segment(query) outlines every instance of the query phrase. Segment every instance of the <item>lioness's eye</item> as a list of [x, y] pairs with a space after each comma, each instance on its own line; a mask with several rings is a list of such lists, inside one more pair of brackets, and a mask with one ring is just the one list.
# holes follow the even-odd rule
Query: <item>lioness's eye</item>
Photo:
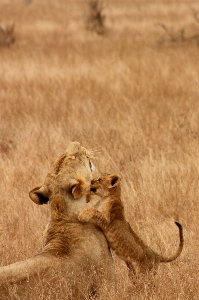
[[92, 172], [94, 170], [94, 166], [92, 162], [90, 161], [89, 160], [89, 165]]

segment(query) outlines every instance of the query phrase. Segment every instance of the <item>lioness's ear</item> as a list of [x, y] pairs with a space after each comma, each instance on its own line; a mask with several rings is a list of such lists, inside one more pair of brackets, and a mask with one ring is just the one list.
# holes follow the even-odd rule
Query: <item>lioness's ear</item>
[[49, 192], [47, 188], [43, 185], [39, 186], [37, 186], [30, 191], [29, 194], [30, 199], [34, 202], [39, 205], [46, 204], [49, 200]]
[[111, 174], [109, 178], [110, 179], [110, 183], [109, 188], [112, 188], [116, 186], [120, 183], [121, 179], [121, 177], [117, 174]]
[[74, 199], [77, 199], [81, 198], [85, 193], [86, 195], [86, 190], [84, 182], [81, 180], [77, 181], [74, 181], [71, 185], [71, 192], [72, 194]]

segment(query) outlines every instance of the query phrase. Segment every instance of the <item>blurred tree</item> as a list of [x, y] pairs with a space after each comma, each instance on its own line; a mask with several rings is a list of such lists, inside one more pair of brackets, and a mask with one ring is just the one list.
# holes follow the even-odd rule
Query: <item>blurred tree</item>
[[103, 34], [104, 32], [105, 27], [104, 25], [105, 17], [103, 14], [103, 10], [104, 8], [102, 0], [88, 0], [88, 5], [89, 9], [87, 21], [87, 29], [93, 31], [94, 31], [98, 34]]

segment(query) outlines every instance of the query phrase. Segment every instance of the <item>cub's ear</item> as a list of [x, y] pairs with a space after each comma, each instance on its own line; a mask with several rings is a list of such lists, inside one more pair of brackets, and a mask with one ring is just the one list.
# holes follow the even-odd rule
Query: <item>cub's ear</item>
[[32, 189], [29, 193], [29, 196], [32, 201], [39, 205], [46, 204], [49, 200], [49, 192], [47, 188], [43, 185], [39, 186], [37, 186]]
[[78, 199], [82, 197], [85, 194], [87, 194], [87, 190], [89, 190], [89, 186], [87, 189], [86, 186], [86, 185], [83, 180], [79, 179], [81, 180], [76, 180], [72, 183], [71, 184], [70, 188], [72, 195], [74, 199]]
[[110, 183], [108, 187], [108, 188], [112, 188], [117, 186], [120, 182], [121, 181], [121, 177], [117, 174], [111, 174], [109, 177]]

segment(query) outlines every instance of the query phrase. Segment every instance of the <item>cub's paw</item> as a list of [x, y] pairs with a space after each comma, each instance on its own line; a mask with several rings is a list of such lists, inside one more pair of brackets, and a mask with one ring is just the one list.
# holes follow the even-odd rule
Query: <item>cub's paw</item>
[[96, 209], [94, 208], [88, 208], [86, 209], [85, 209], [78, 214], [78, 217], [79, 221], [84, 222], [89, 222], [92, 218], [96, 211]]

